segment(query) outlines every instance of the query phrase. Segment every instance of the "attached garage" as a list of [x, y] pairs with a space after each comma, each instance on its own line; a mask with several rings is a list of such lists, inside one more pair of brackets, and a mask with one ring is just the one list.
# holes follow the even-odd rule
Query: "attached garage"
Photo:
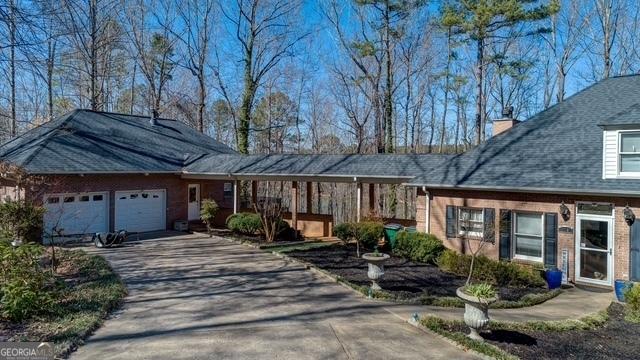
[[63, 234], [68, 235], [87, 234], [91, 233], [108, 231], [109, 221], [108, 193], [104, 192], [93, 192], [89, 193], [80, 193], [46, 194], [44, 200], [46, 211], [44, 218], [45, 230], [46, 233], [51, 233], [54, 226], [58, 229], [63, 229]]
[[129, 232], [146, 232], [166, 229], [166, 192], [163, 188], [162, 190], [142, 190], [120, 191], [115, 191], [115, 231], [123, 229]]

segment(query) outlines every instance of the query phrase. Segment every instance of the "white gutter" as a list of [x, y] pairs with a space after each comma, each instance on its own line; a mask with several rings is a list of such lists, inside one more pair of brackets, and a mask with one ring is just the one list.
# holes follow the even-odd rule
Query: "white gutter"
[[461, 190], [493, 191], [504, 192], [531, 193], [559, 194], [570, 195], [606, 196], [619, 196], [640, 197], [640, 192], [611, 191], [603, 190], [586, 191], [584, 190], [575, 190], [563, 188], [538, 188], [534, 187], [526, 188], [520, 187], [520, 188], [497, 186], [482, 186], [478, 185], [470, 186], [431, 184], [409, 183], [402, 183], [401, 186], [420, 187], [434, 189]]

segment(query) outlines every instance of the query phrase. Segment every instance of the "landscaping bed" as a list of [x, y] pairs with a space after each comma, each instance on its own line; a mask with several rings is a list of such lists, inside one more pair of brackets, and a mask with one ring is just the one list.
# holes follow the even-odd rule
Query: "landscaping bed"
[[[463, 302], [456, 297], [456, 289], [465, 284], [466, 278], [443, 271], [435, 265], [411, 261], [397, 256], [392, 256], [385, 263], [385, 274], [382, 279], [378, 281], [383, 290], [372, 295], [379, 298], [404, 302], [448, 306], [463, 307]], [[356, 256], [356, 248], [354, 244], [333, 244], [333, 245], [300, 250], [288, 251], [287, 255], [296, 259], [307, 262], [336, 276], [349, 285], [367, 294], [370, 281], [367, 275], [367, 265], [366, 261]], [[558, 294], [557, 290], [551, 292], [542, 287], [514, 287], [502, 286], [498, 288], [501, 301], [495, 303], [494, 307], [517, 307], [528, 306], [545, 301]]]
[[[113, 271], [105, 259], [97, 255], [92, 255], [80, 250], [60, 250], [56, 250], [57, 270], [51, 279], [45, 294], [40, 295], [47, 299], [48, 305], [20, 321], [4, 317], [0, 322], [0, 341], [45, 341], [54, 343], [56, 356], [65, 357], [79, 345], [96, 329], [100, 326], [108, 314], [119, 307], [126, 293], [126, 288], [120, 279]], [[48, 250], [40, 260], [44, 272], [48, 272], [52, 260]], [[37, 304], [28, 305], [24, 306], [37, 306]]]
[[[460, 321], [455, 322], [438, 320], [434, 318], [423, 320], [423, 325], [457, 341], [466, 347], [472, 348], [499, 358], [507, 356], [499, 356], [500, 350], [524, 360], [553, 359], [637, 359], [640, 348], [638, 341], [640, 337], [640, 324], [630, 322], [625, 319], [625, 311], [623, 305], [614, 302], [605, 312], [580, 320], [570, 320], [553, 322], [509, 323], [494, 322], [490, 324], [491, 331], [485, 332], [480, 335], [487, 341], [483, 344], [466, 338], [469, 329]], [[498, 348], [493, 350], [485, 344], [493, 345]]]

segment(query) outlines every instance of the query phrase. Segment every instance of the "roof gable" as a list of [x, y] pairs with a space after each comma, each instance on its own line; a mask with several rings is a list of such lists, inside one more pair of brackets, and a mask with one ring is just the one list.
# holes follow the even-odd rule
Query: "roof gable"
[[547, 190], [573, 192], [640, 192], [640, 180], [604, 180], [602, 174], [602, 129], [599, 125], [605, 120], [610, 121], [614, 114], [625, 115], [633, 111], [620, 112], [620, 109], [636, 109], [640, 104], [640, 76], [625, 76], [607, 79], [595, 84], [521, 123], [508, 131], [494, 137], [466, 153], [458, 155], [441, 168], [432, 170], [413, 180], [410, 184], [435, 187], [480, 188], [522, 190]]
[[23, 167], [28, 171], [41, 173], [88, 172], [179, 172], [187, 160], [207, 154], [232, 154], [236, 152], [228, 147], [178, 121], [158, 118], [156, 125], [151, 125], [148, 117], [82, 110], [76, 110], [57, 119], [29, 131], [19, 137], [0, 146], [0, 157], [4, 160]]

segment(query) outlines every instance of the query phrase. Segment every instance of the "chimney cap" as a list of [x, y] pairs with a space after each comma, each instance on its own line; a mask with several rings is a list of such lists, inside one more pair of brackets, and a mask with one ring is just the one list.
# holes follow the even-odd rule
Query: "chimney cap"
[[514, 110], [513, 106], [509, 105], [506, 105], [502, 110], [502, 118], [505, 119], [513, 119], [513, 114]]

